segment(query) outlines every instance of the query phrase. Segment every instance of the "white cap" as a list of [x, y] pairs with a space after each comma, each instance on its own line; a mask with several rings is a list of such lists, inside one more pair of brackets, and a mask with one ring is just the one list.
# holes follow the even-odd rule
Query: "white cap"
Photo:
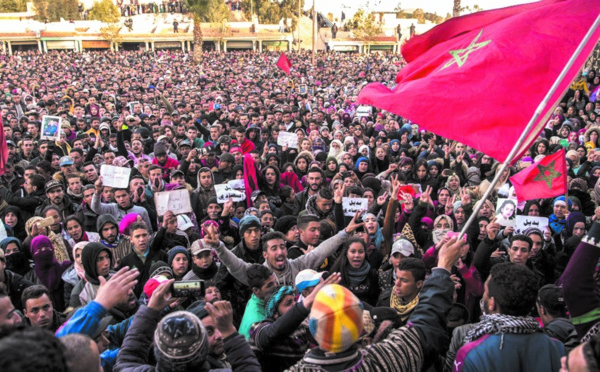
[[395, 253], [400, 253], [403, 257], [408, 257], [414, 254], [414, 248], [413, 244], [408, 241], [408, 240], [401, 238], [394, 242], [393, 244], [391, 253], [392, 257]]
[[298, 273], [295, 279], [295, 285], [296, 289], [300, 292], [309, 287], [316, 286], [319, 282], [323, 273], [319, 273], [314, 270], [309, 269], [305, 269]]
[[185, 231], [190, 228], [194, 226], [194, 225], [189, 217], [185, 215], [181, 214], [182, 215], [177, 215], [177, 219], [178, 229], [182, 231]]

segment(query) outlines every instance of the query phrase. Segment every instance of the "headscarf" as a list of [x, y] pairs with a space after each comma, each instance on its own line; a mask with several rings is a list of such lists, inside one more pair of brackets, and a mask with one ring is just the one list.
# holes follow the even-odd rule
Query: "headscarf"
[[[370, 153], [370, 149], [368, 145], [361, 145], [363, 146], [360, 146], [358, 153], [359, 151], [360, 156], [363, 156], [369, 157]], [[367, 155], [364, 155], [363, 152], [364, 149], [368, 150], [367, 151]]]
[[24, 240], [26, 238], [27, 234], [25, 230], [25, 222], [23, 219], [21, 211], [17, 206], [10, 205], [2, 210], [2, 222], [4, 221], [4, 217], [10, 212], [14, 214], [17, 218], [17, 224], [12, 228], [15, 236], [20, 240]]
[[580, 212], [575, 211], [570, 213], [566, 221], [566, 228], [567, 238], [572, 236], [573, 234], [573, 230], [576, 223], [581, 222], [586, 223], [586, 217]]
[[[344, 147], [341, 141], [336, 139], [332, 140], [334, 141], [331, 141], [328, 157], [334, 157], [339, 163], [344, 152]], [[339, 145], [339, 149], [334, 149], [333, 144], [335, 143]]]
[[[31, 243], [31, 252], [35, 265], [34, 269], [37, 277], [42, 283], [47, 288], [51, 291], [58, 290], [63, 283], [61, 277], [62, 273], [66, 270], [71, 263], [69, 260], [59, 264], [54, 255], [54, 248], [50, 239], [43, 235], [41, 235], [34, 238]], [[43, 248], [49, 248], [42, 252], [40, 251]]]
[[277, 289], [271, 296], [267, 301], [265, 305], [265, 309], [267, 318], [274, 318], [277, 312], [280, 303], [286, 296], [294, 294], [294, 289], [290, 286], [282, 286]]
[[[54, 255], [56, 259], [60, 264], [66, 261], [70, 262], [70, 258], [67, 251], [66, 247], [63, 242], [62, 237], [57, 235], [48, 228], [46, 228], [47, 236], [50, 240], [54, 248]], [[44, 218], [36, 216], [29, 219], [26, 223], [25, 228], [28, 236], [31, 236], [33, 224], [41, 221]]]
[[85, 271], [83, 267], [77, 262], [76, 257], [76, 252], [79, 250], [83, 250], [83, 248], [90, 242], [86, 241], [82, 241], [74, 245], [72, 252], [74, 261], [73, 264], [74, 268], [79, 278], [85, 280]]
[[[437, 216], [434, 221], [433, 240], [435, 244], [439, 243], [444, 237], [448, 232], [453, 231], [454, 227], [454, 223], [452, 219], [448, 216], [444, 214]], [[449, 229], [435, 229], [435, 227], [441, 219], [446, 219], [450, 227]]]

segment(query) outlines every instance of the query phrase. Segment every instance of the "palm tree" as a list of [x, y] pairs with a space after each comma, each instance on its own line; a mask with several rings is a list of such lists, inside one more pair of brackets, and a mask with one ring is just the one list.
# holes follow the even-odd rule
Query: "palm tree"
[[202, 59], [202, 53], [203, 35], [200, 23], [208, 21], [208, 18], [212, 10], [213, 0], [186, 0], [186, 6], [188, 10], [193, 16], [193, 42], [194, 46], [193, 57], [193, 63], [199, 64]]

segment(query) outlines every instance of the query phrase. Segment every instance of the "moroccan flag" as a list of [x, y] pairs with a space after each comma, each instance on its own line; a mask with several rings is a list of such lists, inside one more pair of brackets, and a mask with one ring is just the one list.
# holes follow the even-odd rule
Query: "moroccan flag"
[[[0, 175], [4, 174], [5, 171], [5, 167], [8, 160], [9, 155], [8, 148], [4, 134], [4, 130], [0, 130]], [[3, 122], [1, 114], [0, 117], [0, 127], [3, 128]]]
[[[600, 1], [580, 0], [547, 0], [539, 2], [477, 13], [450, 19], [426, 33], [411, 39], [401, 50], [408, 63], [398, 74], [395, 87], [390, 88], [378, 83], [369, 84], [359, 94], [358, 103], [374, 106], [402, 116], [439, 135], [459, 141], [501, 161], [505, 160], [537, 108], [600, 13]], [[517, 158], [533, 143], [570, 84], [587, 59], [600, 37], [600, 30], [597, 30], [580, 55], [552, 98], [517, 154]]]
[[279, 59], [278, 58], [277, 66], [289, 75], [290, 73], [290, 69], [292, 66], [285, 53], [282, 53]]
[[544, 158], [519, 172], [509, 179], [514, 186], [518, 201], [525, 201], [533, 199], [538, 199], [549, 198], [564, 195], [567, 190], [567, 173], [565, 155], [565, 149], [561, 150], [551, 155], [545, 156]]

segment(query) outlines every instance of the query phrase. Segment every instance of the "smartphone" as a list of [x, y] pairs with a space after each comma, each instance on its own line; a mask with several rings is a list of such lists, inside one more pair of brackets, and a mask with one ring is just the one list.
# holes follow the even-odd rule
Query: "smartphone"
[[43, 228], [51, 226], [54, 222], [54, 218], [52, 217], [48, 217], [43, 219], [39, 222], [39, 226]]
[[172, 296], [177, 298], [190, 297], [194, 296], [197, 297], [204, 293], [204, 281], [200, 280], [195, 281], [181, 281], [172, 283], [170, 291]]

